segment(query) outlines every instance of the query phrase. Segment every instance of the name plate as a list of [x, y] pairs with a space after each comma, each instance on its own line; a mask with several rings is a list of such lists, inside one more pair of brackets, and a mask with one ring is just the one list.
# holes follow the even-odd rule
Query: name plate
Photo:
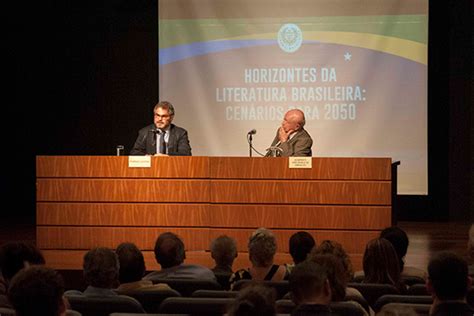
[[289, 157], [289, 168], [302, 168], [302, 169], [306, 168], [311, 169], [312, 167], [312, 157]]
[[150, 168], [151, 166], [151, 156], [129, 156], [128, 163], [128, 167], [131, 168]]

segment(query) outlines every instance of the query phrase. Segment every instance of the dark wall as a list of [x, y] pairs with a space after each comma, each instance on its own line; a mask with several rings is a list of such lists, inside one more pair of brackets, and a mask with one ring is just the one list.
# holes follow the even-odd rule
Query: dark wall
[[[129, 150], [136, 136], [137, 130], [151, 120], [151, 109], [158, 99], [157, 56], [157, 0], [118, 0], [86, 1], [63, 0], [65, 1], [13, 2], [7, 6], [8, 22], [6, 70], [9, 74], [4, 109], [6, 113], [2, 127], [4, 143], [4, 157], [9, 164], [2, 168], [0, 180], [1, 199], [5, 202], [16, 203], [16, 207], [2, 212], [0, 218], [23, 218], [34, 223], [35, 155], [114, 155], [116, 145], [122, 144]], [[468, 0], [451, 0], [446, 2], [430, 1], [429, 88], [429, 132], [429, 196], [399, 196], [399, 220], [441, 220], [474, 218], [472, 207], [472, 155], [470, 150], [472, 143], [472, 101], [470, 94], [472, 87], [472, 36], [470, 28], [472, 9]]]

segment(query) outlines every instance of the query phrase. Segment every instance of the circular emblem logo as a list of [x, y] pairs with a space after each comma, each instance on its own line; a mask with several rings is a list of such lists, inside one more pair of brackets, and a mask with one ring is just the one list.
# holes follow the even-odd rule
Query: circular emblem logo
[[297, 51], [300, 47], [302, 43], [303, 39], [302, 33], [299, 27], [295, 24], [288, 23], [290, 24], [284, 24], [280, 29], [278, 33], [278, 43], [281, 49], [286, 52], [291, 53]]

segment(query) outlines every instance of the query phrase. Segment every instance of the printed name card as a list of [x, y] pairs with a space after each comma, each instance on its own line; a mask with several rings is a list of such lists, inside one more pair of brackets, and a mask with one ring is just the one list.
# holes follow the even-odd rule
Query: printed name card
[[151, 166], [151, 156], [129, 156], [128, 163], [128, 167], [131, 168], [150, 168]]
[[307, 168], [311, 169], [312, 167], [312, 157], [289, 157], [289, 168]]

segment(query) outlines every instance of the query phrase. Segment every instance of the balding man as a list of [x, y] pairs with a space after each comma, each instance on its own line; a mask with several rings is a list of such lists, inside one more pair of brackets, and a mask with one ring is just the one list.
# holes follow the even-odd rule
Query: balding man
[[277, 156], [287, 157], [294, 156], [298, 157], [305, 156], [312, 156], [311, 146], [313, 142], [311, 137], [308, 132], [304, 129], [305, 121], [304, 113], [298, 109], [293, 109], [288, 111], [285, 115], [280, 128], [278, 130], [276, 136], [271, 145], [271, 148], [280, 148], [275, 150], [269, 150], [266, 156], [272, 156], [274, 151]]

